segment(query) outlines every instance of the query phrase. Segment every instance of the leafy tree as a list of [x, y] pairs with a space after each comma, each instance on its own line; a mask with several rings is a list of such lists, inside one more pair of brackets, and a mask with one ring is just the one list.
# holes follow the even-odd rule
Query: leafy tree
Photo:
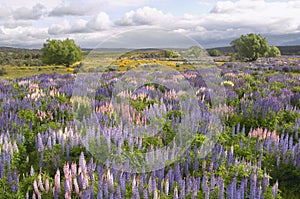
[[198, 58], [202, 56], [207, 56], [207, 52], [205, 50], [198, 46], [193, 46], [191, 47], [182, 53], [184, 57], [189, 58]]
[[165, 50], [165, 57], [170, 58], [178, 58], [180, 55], [178, 52], [171, 50]]
[[82, 55], [81, 48], [75, 44], [73, 40], [69, 39], [67, 39], [62, 41], [60, 40], [47, 40], [47, 43], [45, 43], [42, 49], [42, 59], [45, 64], [62, 64], [68, 66], [82, 59]]
[[208, 54], [211, 56], [221, 56], [221, 52], [218, 50], [216, 49], [212, 49], [208, 51]]
[[282, 55], [281, 54], [280, 50], [275, 46], [270, 46], [269, 52], [268, 53], [268, 57], [274, 57]]
[[270, 51], [270, 47], [266, 38], [263, 37], [259, 34], [254, 34], [252, 33], [247, 35], [243, 35], [239, 38], [232, 41], [231, 44], [235, 51], [238, 59], [240, 59], [248, 61], [254, 61], [260, 57], [266, 57], [268, 56]]

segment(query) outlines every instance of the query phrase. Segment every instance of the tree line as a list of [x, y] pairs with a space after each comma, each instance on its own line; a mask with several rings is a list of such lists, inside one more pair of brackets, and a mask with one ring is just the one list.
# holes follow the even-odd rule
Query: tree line
[[[68, 67], [74, 63], [82, 60], [82, 52], [81, 47], [75, 44], [74, 40], [66, 38], [68, 39], [62, 40], [48, 39], [41, 50], [28, 50], [22, 49], [18, 50], [7, 48], [0, 48], [0, 65], [27, 66], [56, 65], [64, 65]], [[246, 61], [254, 61], [260, 57], [274, 57], [282, 55], [280, 51], [276, 46], [269, 46], [267, 39], [258, 34], [250, 34], [244, 35], [234, 40], [230, 43], [235, 52], [232, 55], [232, 57], [237, 60]], [[219, 56], [223, 54], [220, 51], [216, 49], [211, 49], [207, 52], [211, 56]], [[170, 50], [165, 52], [171, 52]]]

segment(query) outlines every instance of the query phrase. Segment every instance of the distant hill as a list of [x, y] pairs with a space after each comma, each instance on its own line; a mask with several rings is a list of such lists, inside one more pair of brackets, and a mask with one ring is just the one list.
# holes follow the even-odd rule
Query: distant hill
[[[277, 46], [281, 52], [282, 55], [300, 55], [300, 45], [297, 45], [293, 46]], [[226, 55], [234, 52], [233, 48], [230, 46], [226, 46], [228, 47], [220, 47], [205, 49], [207, 50], [216, 49], [220, 51], [221, 53]]]
[[[7, 52], [16, 53], [40, 53], [40, 49], [27, 49], [23, 48], [5, 47], [0, 47], [0, 52], [9, 53]], [[300, 45], [296, 45], [292, 46], [277, 46], [280, 50], [282, 55], [300, 55]], [[226, 55], [227, 54], [235, 52], [231, 46], [226, 46], [224, 47], [218, 47], [205, 49], [207, 50], [216, 49], [220, 51], [221, 53]], [[115, 52], [127, 50], [125, 49], [120, 49], [116, 48], [112, 49], [106, 48], [101, 48], [96, 50], [97, 51], [106, 51]], [[95, 49], [82, 48], [82, 49], [84, 52], [88, 52]], [[126, 49], [128, 50], [130, 50], [130, 49]]]
[[28, 49], [22, 48], [6, 47], [0, 47], [0, 52], [4, 52], [5, 53], [9, 52], [14, 53], [22, 53], [29, 52], [33, 52], [37, 53], [40, 52], [40, 49]]

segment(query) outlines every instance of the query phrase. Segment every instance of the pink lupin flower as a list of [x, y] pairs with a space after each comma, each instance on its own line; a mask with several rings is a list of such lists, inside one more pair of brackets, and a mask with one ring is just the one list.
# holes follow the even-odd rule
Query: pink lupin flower
[[76, 194], [77, 194], [81, 193], [79, 192], [79, 188], [77, 180], [77, 178], [74, 178], [73, 181], [74, 187]]
[[84, 154], [82, 151], [79, 158], [79, 165], [81, 166], [82, 170], [85, 170], [86, 165], [86, 161], [84, 155]]
[[39, 174], [38, 177], [38, 185], [41, 191], [44, 191], [45, 190], [43, 185], [42, 180], [41, 174]]
[[41, 199], [41, 194], [39, 190], [38, 191], [38, 186], [36, 180], [34, 180], [33, 185], [34, 191], [35, 193], [38, 197], [38, 199]]
[[46, 178], [45, 183], [45, 189], [47, 194], [49, 191], [50, 186], [49, 185], [49, 180], [50, 179]]
[[76, 176], [77, 170], [77, 166], [75, 162], [73, 162], [71, 166], [71, 172], [72, 178], [75, 178]]
[[55, 175], [55, 188], [58, 193], [60, 192], [60, 172], [58, 168]]
[[71, 194], [68, 192], [66, 192], [65, 195], [65, 199], [71, 199]]
[[167, 178], [165, 182], [165, 193], [168, 197], [169, 191], [169, 179]]
[[70, 175], [69, 166], [68, 164], [64, 164], [63, 169], [65, 178], [69, 178]]
[[[34, 169], [32, 165], [31, 164], [30, 175], [31, 176], [33, 176], [35, 172], [34, 173]], [[28, 156], [27, 155], [27, 157], [28, 157]]]

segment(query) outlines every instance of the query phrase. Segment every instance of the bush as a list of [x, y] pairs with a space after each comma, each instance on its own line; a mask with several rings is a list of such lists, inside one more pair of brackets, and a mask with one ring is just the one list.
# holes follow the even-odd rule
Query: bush
[[215, 49], [212, 49], [208, 51], [209, 55], [212, 56], [221, 56], [221, 52], [219, 50]]
[[7, 74], [6, 69], [2, 67], [0, 70], [0, 76], [2, 76]]

